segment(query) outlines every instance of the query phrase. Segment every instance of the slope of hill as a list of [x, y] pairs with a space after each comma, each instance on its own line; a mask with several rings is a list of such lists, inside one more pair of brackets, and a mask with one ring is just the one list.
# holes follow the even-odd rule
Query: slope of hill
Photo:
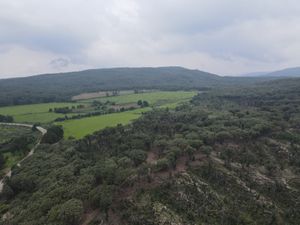
[[299, 197], [300, 193], [300, 78], [275, 82], [267, 82], [256, 87], [244, 89], [229, 89], [207, 92], [194, 97], [191, 103], [172, 110], [158, 110], [149, 112], [131, 125], [105, 129], [78, 141], [64, 141], [51, 145], [41, 145], [34, 155], [13, 171], [12, 177], [6, 181], [0, 202], [0, 212], [3, 224], [12, 225], [22, 224], [39, 225], [99, 224], [108, 225], [163, 225], [221, 224], [226, 225], [240, 224], [255, 225], [259, 224], [300, 225]]
[[277, 71], [276, 71], [269, 73], [268, 73], [262, 76], [271, 77], [287, 77], [285, 78], [290, 77], [300, 77], [300, 67], [297, 67], [293, 68], [289, 68]]
[[260, 77], [264, 76], [270, 72], [250, 72], [252, 73], [240, 74], [239, 73], [238, 77]]
[[72, 96], [87, 92], [94, 92], [104, 90], [148, 89], [157, 89], [172, 90], [176, 89], [207, 88], [225, 85], [227, 86], [241, 84], [257, 82], [258, 78], [238, 78], [222, 77], [197, 70], [191, 70], [179, 67], [162, 67], [160, 68], [125, 68], [103, 69], [88, 70], [84, 71], [58, 74], [50, 74], [33, 76], [29, 77], [0, 80], [0, 106], [46, 102], [64, 101], [71, 100]]

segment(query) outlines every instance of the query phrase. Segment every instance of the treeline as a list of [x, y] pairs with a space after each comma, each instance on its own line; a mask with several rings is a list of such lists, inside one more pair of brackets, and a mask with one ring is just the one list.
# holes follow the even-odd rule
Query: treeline
[[94, 111], [86, 113], [82, 113], [75, 115], [69, 116], [71, 115], [66, 115], [63, 117], [56, 118], [54, 121], [57, 122], [61, 122], [67, 120], [80, 119], [95, 116], [108, 114], [121, 112], [130, 111], [136, 109], [135, 107], [128, 107], [130, 108], [123, 107], [119, 108], [121, 109], [113, 108], [109, 108], [105, 106], [106, 107], [100, 108], [102, 109], [98, 108], [97, 111]]
[[63, 138], [64, 134], [63, 128], [61, 126], [53, 125], [47, 129], [47, 133], [42, 137], [41, 142], [41, 143], [52, 144], [53, 144], [59, 141]]
[[74, 106], [68, 107], [70, 106], [63, 107], [59, 107], [51, 108], [50, 107], [48, 111], [51, 112], [59, 113], [64, 114], [70, 113], [77, 109], [81, 109], [85, 108], [85, 105], [79, 104], [81, 105]]
[[14, 120], [13, 116], [7, 115], [0, 115], [0, 122], [9, 123], [15, 122], [14, 121]]
[[138, 100], [137, 105], [141, 107], [141, 108], [145, 107], [149, 107], [150, 103], [149, 105], [148, 101], [142, 100]]

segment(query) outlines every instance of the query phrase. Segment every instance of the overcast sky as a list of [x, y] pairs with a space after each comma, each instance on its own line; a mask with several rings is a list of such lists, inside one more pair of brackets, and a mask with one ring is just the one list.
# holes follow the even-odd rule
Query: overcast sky
[[0, 0], [0, 78], [53, 72], [79, 70], [88, 68], [152, 66], [168, 66], [176, 65], [203, 70], [219, 74], [237, 74], [258, 71], [266, 71], [289, 67], [300, 66], [300, 0], [50, 0]]

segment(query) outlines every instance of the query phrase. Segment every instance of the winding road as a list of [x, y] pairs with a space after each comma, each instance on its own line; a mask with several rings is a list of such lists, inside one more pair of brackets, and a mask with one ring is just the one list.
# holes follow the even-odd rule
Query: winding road
[[[20, 167], [22, 162], [32, 155], [37, 147], [40, 145], [41, 137], [38, 142], [30, 151], [24, 158], [17, 163], [17, 166]], [[17, 123], [0, 123], [0, 125], [11, 126], [15, 126], [31, 128], [33, 127], [33, 125]], [[10, 169], [9, 170], [0, 181], [0, 193], [2, 192], [4, 184], [4, 179], [7, 177], [11, 177], [12, 172], [10, 167]], [[38, 126], [35, 128], [42, 134], [42, 138], [47, 132], [47, 130], [42, 127]]]

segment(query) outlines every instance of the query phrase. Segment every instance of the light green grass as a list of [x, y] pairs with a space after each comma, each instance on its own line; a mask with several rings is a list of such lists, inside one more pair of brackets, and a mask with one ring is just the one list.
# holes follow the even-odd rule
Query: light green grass
[[140, 117], [142, 112], [144, 112], [150, 110], [150, 108], [142, 108], [144, 109], [139, 109], [125, 112], [109, 114], [98, 116], [91, 117], [75, 120], [69, 120], [62, 122], [57, 123], [58, 125], [62, 125], [64, 129], [64, 133], [65, 137], [66, 138], [70, 137], [81, 138], [89, 134], [91, 134], [97, 131], [107, 127], [112, 127], [121, 124], [125, 125], [136, 119]]
[[198, 93], [195, 91], [155, 91], [157, 92], [143, 93], [133, 94], [117, 96], [108, 97], [104, 97], [93, 99], [85, 100], [80, 102], [91, 102], [95, 100], [104, 101], [102, 102], [109, 101], [114, 102], [117, 104], [135, 103], [139, 100], [144, 100], [148, 101], [151, 105], [161, 105], [165, 104], [172, 103], [184, 100], [189, 99], [196, 95]]
[[17, 106], [1, 107], [0, 110], [0, 114], [5, 115], [12, 115], [14, 118], [15, 122], [24, 123], [47, 123], [51, 122], [55, 119], [60, 117], [64, 117], [64, 115], [63, 114], [59, 114], [52, 112], [50, 114], [49, 110], [50, 108], [69, 107], [76, 106], [80, 104], [78, 103], [44, 103], [40, 104], [36, 104], [26, 105]]

